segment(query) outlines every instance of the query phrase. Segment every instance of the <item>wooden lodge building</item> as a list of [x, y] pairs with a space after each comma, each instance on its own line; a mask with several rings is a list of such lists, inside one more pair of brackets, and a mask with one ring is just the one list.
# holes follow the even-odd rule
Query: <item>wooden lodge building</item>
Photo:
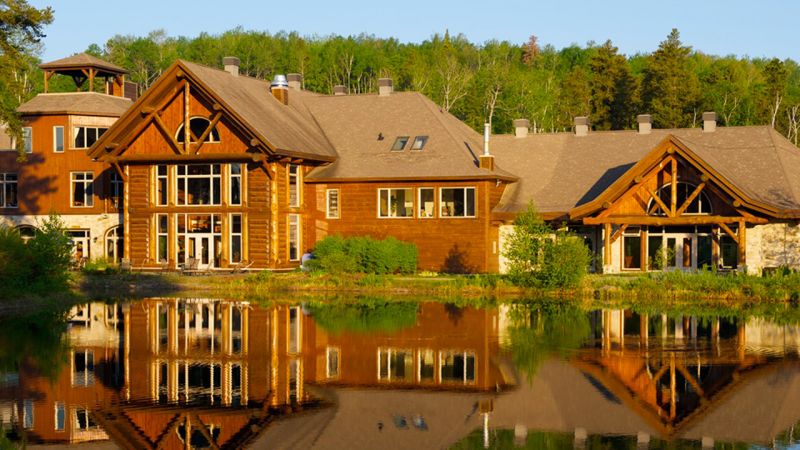
[[19, 108], [29, 126], [28, 163], [17, 164], [14, 154], [0, 155], [4, 194], [0, 218], [17, 226], [35, 226], [35, 219], [51, 210], [64, 215], [75, 241], [91, 251], [80, 256], [126, 258], [136, 266], [177, 268], [191, 260], [201, 269], [229, 268], [247, 264], [253, 269], [286, 269], [298, 266], [302, 255], [328, 234], [390, 236], [418, 245], [420, 269], [453, 272], [495, 272], [504, 270], [502, 247], [515, 217], [532, 202], [548, 221], [565, 225], [582, 235], [597, 257], [596, 271], [615, 272], [677, 268], [689, 270], [706, 266], [753, 271], [786, 265], [800, 268], [800, 150], [768, 126], [718, 127], [714, 113], [705, 113], [703, 129], [653, 129], [648, 115], [639, 116], [638, 131], [593, 132], [586, 118], [576, 118], [574, 133], [528, 134], [528, 120], [516, 120], [514, 135], [481, 136], [418, 92], [394, 92], [391, 79], [379, 79], [379, 93], [349, 96], [341, 85], [329, 96], [303, 91], [301, 75], [278, 76], [271, 82], [240, 75], [237, 58], [224, 58], [225, 71], [178, 60], [133, 104], [123, 97], [124, 70], [82, 54], [42, 66], [49, 73], [72, 74], [80, 86], [84, 79], [109, 78], [107, 93], [41, 94]]

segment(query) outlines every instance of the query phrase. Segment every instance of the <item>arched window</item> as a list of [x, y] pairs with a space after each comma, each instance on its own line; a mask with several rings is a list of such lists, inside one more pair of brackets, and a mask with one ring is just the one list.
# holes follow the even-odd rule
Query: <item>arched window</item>
[[[189, 137], [192, 143], [202, 135], [210, 125], [210, 121], [206, 118], [202, 117], [192, 117], [189, 121], [191, 134], [195, 137]], [[209, 143], [215, 143], [219, 142], [219, 134], [215, 126], [206, 138], [204, 142]], [[182, 123], [178, 129], [176, 136], [177, 142], [184, 143], [184, 126]]]
[[[704, 215], [713, 213], [711, 203], [707, 195], [701, 191], [692, 201], [682, 214]], [[697, 187], [692, 184], [684, 182], [677, 182], [677, 195], [676, 204], [678, 208], [692, 195]], [[671, 201], [671, 184], [666, 184], [657, 191], [657, 194], [664, 204], [670, 205]], [[666, 213], [652, 198], [648, 205], [648, 215], [662, 216], [666, 216]]]
[[124, 255], [124, 235], [122, 226], [116, 226], [111, 228], [106, 232], [105, 239], [106, 255], [109, 260], [120, 261]]
[[16, 229], [22, 238], [25, 243], [26, 243], [34, 237], [35, 237], [37, 230], [34, 226], [28, 225], [19, 225]]

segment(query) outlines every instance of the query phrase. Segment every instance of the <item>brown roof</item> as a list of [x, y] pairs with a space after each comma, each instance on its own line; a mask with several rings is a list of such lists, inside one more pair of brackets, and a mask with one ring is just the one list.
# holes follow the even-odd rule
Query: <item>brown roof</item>
[[[498, 168], [493, 172], [478, 167], [478, 157], [482, 151], [481, 136], [450, 114], [442, 110], [424, 95], [414, 92], [395, 92], [385, 97], [377, 94], [309, 97], [308, 102], [311, 112], [340, 156], [334, 163], [314, 170], [305, 178], [309, 181], [360, 179], [400, 179], [427, 178], [450, 179], [491, 178], [516, 179], [514, 175]], [[390, 151], [392, 146], [398, 136], [408, 136], [409, 140], [403, 151]], [[428, 140], [421, 151], [410, 150], [415, 136], [427, 136]]]
[[113, 74], [124, 74], [129, 72], [126, 69], [93, 56], [85, 53], [81, 53], [46, 63], [42, 63], [39, 68], [49, 70], [66, 70], [90, 67]]
[[275, 98], [270, 91], [270, 82], [241, 75], [234, 76], [225, 71], [185, 61], [180, 61], [181, 65], [207, 87], [224, 103], [246, 122], [253, 131], [261, 135], [275, 148], [286, 152], [329, 160], [336, 158], [336, 153], [310, 113], [305, 100], [315, 97], [315, 94], [294, 90], [289, 91], [289, 105], [284, 105]]
[[506, 135], [493, 137], [493, 151], [499, 165], [512, 168], [521, 180], [509, 186], [495, 212], [517, 212], [523, 210], [531, 199], [542, 213], [567, 213], [571, 209], [594, 199], [665, 139], [673, 136], [726, 179], [753, 199], [781, 210], [800, 210], [800, 177], [790, 175], [800, 173], [800, 150], [768, 126], [750, 126], [746, 127], [718, 127], [715, 132], [704, 132], [699, 129], [676, 129], [654, 130], [649, 134], [640, 134], [635, 131], [592, 132], [580, 138], [571, 133], [541, 134], [520, 138]]
[[56, 93], [40, 94], [18, 107], [17, 111], [22, 115], [43, 114], [71, 114], [105, 116], [120, 117], [132, 104], [131, 99], [92, 92], [77, 92], [75, 93]]

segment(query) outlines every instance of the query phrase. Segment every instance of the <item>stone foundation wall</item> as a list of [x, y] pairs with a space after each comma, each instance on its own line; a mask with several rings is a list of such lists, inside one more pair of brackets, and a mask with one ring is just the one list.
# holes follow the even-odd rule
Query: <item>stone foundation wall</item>
[[774, 223], [755, 226], [747, 229], [747, 245], [746, 262], [749, 273], [760, 273], [763, 269], [787, 266], [796, 269], [800, 269], [800, 224], [796, 221], [782, 223]]
[[[121, 215], [114, 213], [108, 214], [76, 215], [64, 215], [60, 216], [67, 229], [82, 230], [89, 230], [90, 243], [90, 247], [89, 251], [91, 259], [106, 257], [105, 240], [106, 234], [108, 230], [121, 224]], [[15, 227], [22, 225], [30, 225], [38, 228], [41, 223], [47, 219], [48, 215], [19, 215], [15, 216], [0, 216], [0, 225]]]

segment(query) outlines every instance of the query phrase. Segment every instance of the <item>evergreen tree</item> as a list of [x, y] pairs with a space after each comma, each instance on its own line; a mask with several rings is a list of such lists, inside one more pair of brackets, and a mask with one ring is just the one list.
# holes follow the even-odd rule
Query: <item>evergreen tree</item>
[[626, 59], [617, 53], [618, 49], [609, 40], [599, 48], [597, 53], [591, 60], [589, 64], [591, 72], [590, 88], [591, 92], [591, 117], [594, 128], [600, 130], [623, 129], [632, 126], [635, 113], [637, 83], [632, 75]]
[[699, 105], [699, 84], [697, 76], [689, 67], [689, 58], [691, 48], [682, 44], [679, 38], [679, 32], [674, 28], [665, 41], [661, 42], [658, 49], [649, 57], [645, 68], [642, 92], [645, 108], [652, 114], [654, 126], [662, 128], [674, 128], [692, 126], [695, 122], [698, 113], [697, 109]]

